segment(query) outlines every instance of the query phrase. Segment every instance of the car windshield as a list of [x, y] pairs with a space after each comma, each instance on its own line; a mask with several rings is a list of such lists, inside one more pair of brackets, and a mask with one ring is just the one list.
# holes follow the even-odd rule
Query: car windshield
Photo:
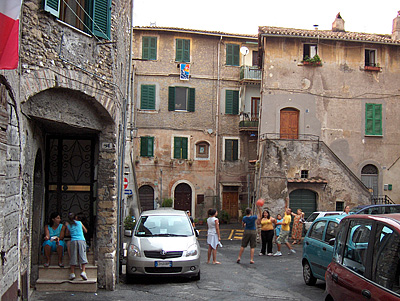
[[316, 219], [319, 214], [320, 213], [312, 213], [307, 219], [306, 221], [308, 222], [312, 222]]
[[182, 216], [172, 215], [168, 216], [164, 215], [160, 216], [155, 215], [153, 216], [142, 216], [136, 229], [135, 236], [144, 236], [148, 237], [159, 236], [188, 236], [193, 235], [192, 229], [189, 222], [188, 218], [186, 216]]

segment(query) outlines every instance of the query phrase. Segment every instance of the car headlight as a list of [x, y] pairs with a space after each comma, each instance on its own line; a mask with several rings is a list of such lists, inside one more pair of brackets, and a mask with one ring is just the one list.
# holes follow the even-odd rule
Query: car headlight
[[198, 254], [198, 251], [197, 246], [198, 245], [194, 244], [190, 246], [187, 251], [186, 254], [187, 257], [192, 256], [194, 256]]
[[141, 257], [140, 249], [136, 246], [132, 244], [129, 247], [128, 253], [129, 252], [128, 256], [130, 255], [136, 257]]

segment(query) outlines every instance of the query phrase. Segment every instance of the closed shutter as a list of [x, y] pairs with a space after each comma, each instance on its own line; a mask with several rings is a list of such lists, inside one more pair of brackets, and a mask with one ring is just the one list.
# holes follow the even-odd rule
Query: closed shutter
[[180, 39], [176, 39], [176, 61], [179, 62], [189, 62], [190, 60], [190, 40]]
[[232, 113], [232, 114], [236, 115], [239, 114], [239, 91], [233, 91]]
[[157, 38], [155, 37], [143, 37], [142, 42], [142, 59], [151, 60], [156, 60], [157, 58]]
[[94, 35], [98, 37], [110, 40], [111, 15], [111, 0], [94, 0], [93, 13], [93, 19], [92, 30]]
[[188, 139], [185, 137], [174, 137], [174, 158], [177, 159], [187, 159], [188, 157]]
[[153, 156], [154, 142], [154, 137], [141, 137], [140, 153], [142, 157], [151, 157]]
[[194, 112], [195, 110], [195, 89], [193, 88], [189, 88], [188, 95], [189, 93], [188, 98], [189, 96], [188, 103], [188, 111], [190, 112]]
[[239, 45], [235, 44], [227, 44], [226, 49], [226, 65], [235, 66], [239, 66]]
[[155, 108], [155, 85], [142, 85], [141, 88], [141, 109], [154, 110]]
[[169, 87], [168, 100], [168, 110], [170, 111], [174, 111], [175, 109], [175, 87]]
[[380, 104], [371, 104], [367, 103], [365, 107], [365, 134], [368, 135], [382, 135], [382, 105]]
[[182, 159], [187, 159], [188, 157], [188, 139], [184, 137], [182, 137]]
[[234, 161], [238, 160], [238, 140], [236, 139], [226, 139], [225, 142], [225, 161]]
[[60, 10], [60, 4], [59, 0], [44, 0], [44, 10], [48, 12], [58, 18], [59, 18]]
[[233, 161], [237, 161], [238, 159], [238, 140], [232, 140], [232, 159]]
[[230, 90], [226, 90], [226, 100], [225, 113], [228, 114], [232, 114], [237, 115], [239, 112], [239, 91]]

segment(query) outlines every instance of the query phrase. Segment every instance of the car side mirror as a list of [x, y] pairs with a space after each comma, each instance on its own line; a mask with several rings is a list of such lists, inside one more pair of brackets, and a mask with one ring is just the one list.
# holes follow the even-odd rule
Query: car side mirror
[[196, 237], [199, 237], [199, 231], [196, 229], [194, 229]]
[[124, 235], [128, 237], [132, 237], [132, 232], [134, 231], [130, 230], [125, 230], [124, 233]]
[[333, 246], [335, 243], [335, 238], [331, 238], [328, 243], [329, 243], [330, 246]]

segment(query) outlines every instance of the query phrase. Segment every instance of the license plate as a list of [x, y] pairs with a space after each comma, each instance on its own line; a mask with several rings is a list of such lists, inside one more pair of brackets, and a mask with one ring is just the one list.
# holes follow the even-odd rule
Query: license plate
[[156, 261], [155, 263], [155, 267], [172, 267], [172, 261]]

